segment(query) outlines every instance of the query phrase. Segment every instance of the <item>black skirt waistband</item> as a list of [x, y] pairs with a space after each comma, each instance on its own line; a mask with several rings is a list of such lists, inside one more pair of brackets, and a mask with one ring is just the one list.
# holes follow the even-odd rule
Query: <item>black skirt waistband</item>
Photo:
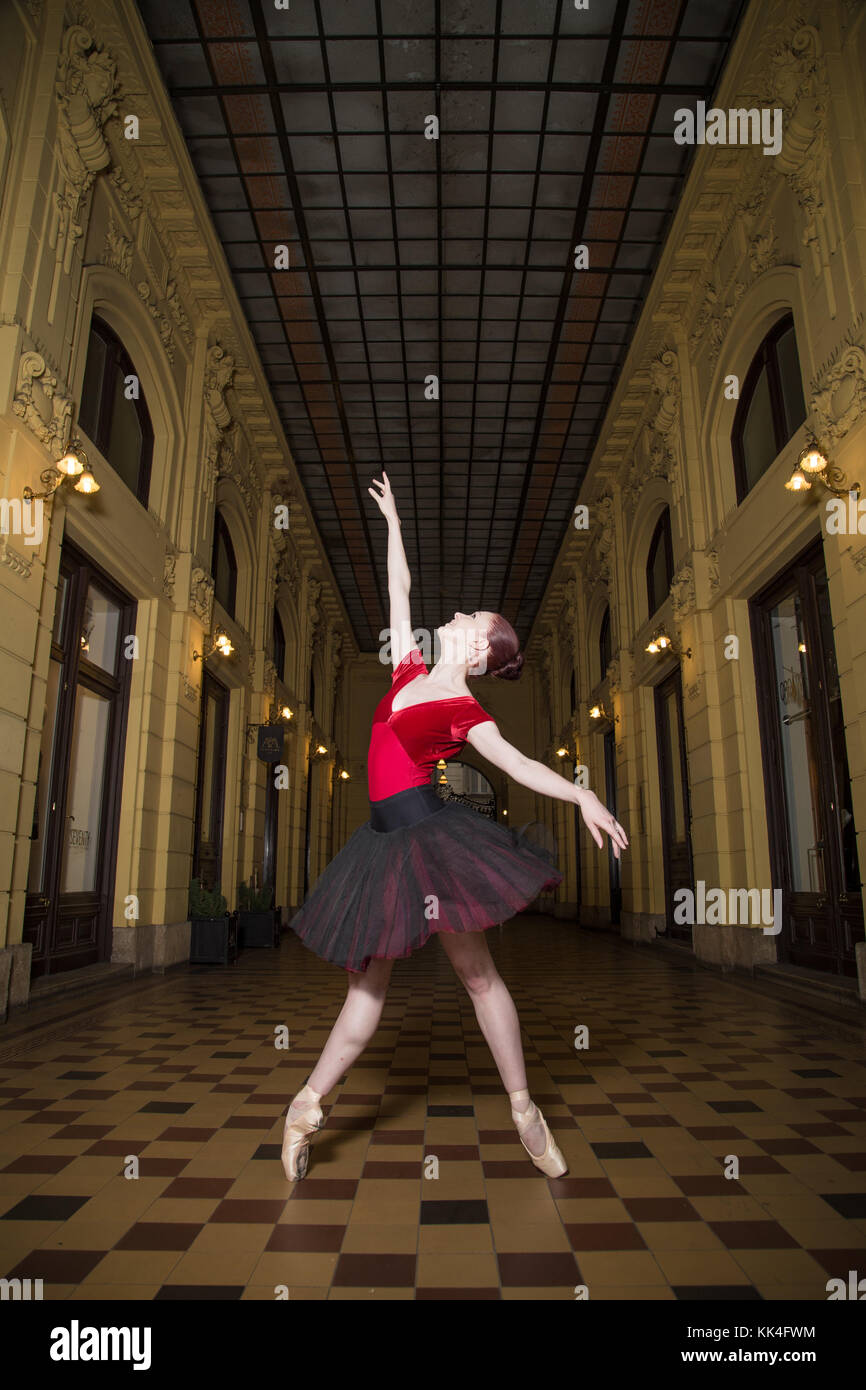
[[387, 832], [413, 825], [444, 809], [446, 803], [440, 798], [433, 787], [429, 785], [412, 787], [379, 801], [370, 801], [370, 824], [376, 832]]

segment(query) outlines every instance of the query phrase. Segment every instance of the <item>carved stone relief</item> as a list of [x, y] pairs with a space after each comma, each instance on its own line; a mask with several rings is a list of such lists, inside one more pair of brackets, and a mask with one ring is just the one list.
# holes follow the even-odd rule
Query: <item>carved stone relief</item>
[[164, 559], [164, 569], [162, 589], [164, 596], [170, 599], [174, 598], [174, 592], [176, 577], [177, 555], [171, 552], [166, 552]]
[[862, 345], [854, 343], [844, 348], [835, 362], [824, 371], [813, 385], [813, 407], [820, 423], [821, 436], [832, 444], [843, 438], [866, 410], [866, 350]]
[[103, 135], [103, 126], [116, 113], [117, 66], [113, 58], [95, 43], [90, 31], [81, 25], [72, 25], [64, 33], [54, 90], [59, 107], [58, 134], [58, 157], [64, 184], [63, 191], [55, 191], [53, 214], [49, 229], [49, 243], [65, 273], [69, 273], [75, 246], [83, 233], [82, 206], [97, 173], [111, 165], [111, 156]]
[[673, 613], [676, 620], [680, 621], [694, 610], [696, 601], [694, 573], [691, 564], [684, 564], [676, 571], [671, 584], [671, 593]]
[[137, 284], [137, 292], [157, 325], [163, 347], [170, 362], [174, 363], [175, 351], [173, 339], [173, 331], [171, 323], [155, 301], [154, 292], [149, 283], [145, 280]]
[[108, 227], [102, 254], [103, 263], [109, 268], [114, 269], [127, 278], [129, 278], [132, 263], [133, 245], [131, 238], [125, 236], [113, 213], [109, 211]]
[[210, 630], [212, 619], [214, 595], [214, 580], [201, 567], [197, 566], [192, 569], [190, 592], [190, 605], [193, 611], [202, 623], [206, 632]]
[[73, 409], [73, 404], [70, 398], [58, 393], [58, 377], [49, 371], [44, 357], [35, 351], [24, 351], [20, 358], [15, 395], [13, 401], [13, 411], [43, 444], [55, 460], [62, 458], [66, 446]]

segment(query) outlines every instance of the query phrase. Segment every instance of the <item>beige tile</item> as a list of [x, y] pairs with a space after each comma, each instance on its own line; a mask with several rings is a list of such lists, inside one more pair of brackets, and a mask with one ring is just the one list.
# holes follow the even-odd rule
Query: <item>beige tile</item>
[[811, 1282], [823, 1290], [829, 1275], [819, 1263], [806, 1250], [735, 1250], [732, 1255], [754, 1284], [762, 1283], [806, 1285]]
[[194, 1285], [246, 1285], [259, 1258], [258, 1251], [234, 1249], [226, 1252], [192, 1253], [183, 1254], [163, 1281], [167, 1285], [181, 1284]]
[[418, 1252], [438, 1254], [457, 1252], [492, 1252], [494, 1245], [491, 1229], [488, 1225], [461, 1224], [451, 1225], [424, 1225], [418, 1231]]
[[695, 1284], [704, 1286], [746, 1284], [750, 1282], [748, 1277], [732, 1255], [725, 1251], [702, 1250], [693, 1252], [685, 1251], [655, 1250], [654, 1255], [660, 1268], [671, 1285]]
[[351, 1221], [345, 1232], [340, 1253], [386, 1253], [415, 1254], [418, 1246], [419, 1226], [415, 1223], [374, 1226], [367, 1223], [357, 1223]]
[[578, 1255], [580, 1274], [584, 1283], [588, 1285], [591, 1299], [595, 1284], [610, 1285], [620, 1282], [624, 1285], [650, 1285], [657, 1286], [665, 1284], [665, 1274], [650, 1251], [580, 1251]]
[[442, 1253], [424, 1252], [418, 1256], [416, 1281], [417, 1287], [499, 1287], [498, 1263], [492, 1252], [456, 1252]]
[[82, 1283], [84, 1285], [114, 1283], [123, 1285], [156, 1282], [161, 1285], [184, 1252], [176, 1251], [111, 1251], [98, 1263]]
[[257, 1256], [252, 1255], [252, 1268], [243, 1282], [260, 1285], [269, 1284], [272, 1289], [278, 1285], [286, 1285], [290, 1288], [310, 1286], [330, 1286], [339, 1258], [338, 1253], [306, 1252], [270, 1252], [266, 1251]]

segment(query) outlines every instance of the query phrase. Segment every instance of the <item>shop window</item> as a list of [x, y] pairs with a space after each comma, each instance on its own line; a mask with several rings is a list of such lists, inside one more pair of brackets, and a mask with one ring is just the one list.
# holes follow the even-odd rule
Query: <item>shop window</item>
[[772, 328], [759, 347], [745, 379], [736, 412], [732, 434], [732, 448], [735, 468], [738, 502], [742, 501], [765, 473], [805, 419], [807, 412], [803, 392], [800, 365], [792, 315], [787, 315]]
[[273, 615], [273, 657], [277, 678], [282, 681], [285, 679], [286, 642], [282, 622], [275, 607]]
[[128, 354], [117, 336], [97, 315], [92, 317], [79, 416], [80, 425], [108, 463], [144, 507], [148, 504], [153, 442], [151, 422], [140, 379]]
[[211, 571], [214, 582], [214, 596], [231, 618], [235, 618], [235, 612], [237, 577], [237, 566], [229, 531], [221, 512], [217, 509], [215, 515], [214, 536]]
[[658, 520], [650, 545], [646, 570], [648, 603], [648, 616], [652, 617], [665, 601], [669, 594], [673, 575], [673, 555], [669, 509], [665, 508]]
[[610, 610], [607, 606], [603, 617], [600, 630], [599, 643], [600, 679], [604, 681], [612, 657]]

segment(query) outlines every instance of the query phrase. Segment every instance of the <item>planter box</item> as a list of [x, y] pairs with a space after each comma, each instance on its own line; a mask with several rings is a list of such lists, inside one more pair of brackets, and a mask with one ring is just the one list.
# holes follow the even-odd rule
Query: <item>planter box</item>
[[240, 948], [272, 948], [279, 945], [279, 935], [276, 910], [272, 908], [258, 911], [238, 911]]
[[237, 923], [235, 915], [217, 918], [191, 918], [190, 964], [226, 964], [235, 962], [237, 958]]

